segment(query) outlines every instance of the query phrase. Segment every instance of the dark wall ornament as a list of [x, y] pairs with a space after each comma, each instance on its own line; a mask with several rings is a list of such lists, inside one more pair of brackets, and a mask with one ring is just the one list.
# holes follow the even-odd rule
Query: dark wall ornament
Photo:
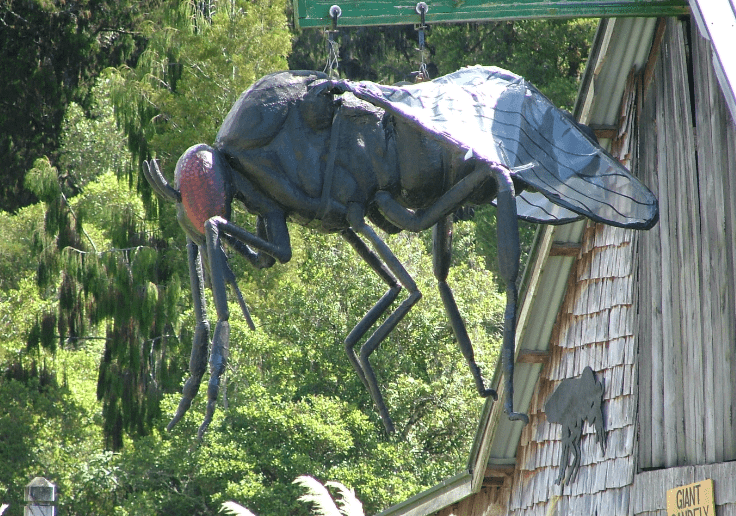
[[[387, 285], [386, 292], [343, 341], [349, 359], [371, 396], [388, 433], [395, 431], [369, 358], [422, 295], [412, 278], [373, 227], [389, 232], [433, 230], [433, 266], [445, 311], [480, 395], [497, 397], [495, 391], [487, 387], [447, 280], [450, 265], [453, 216], [460, 208], [481, 204], [496, 205], [500, 276], [507, 288], [502, 351], [505, 391], [504, 409], [510, 419], [527, 423], [528, 415], [513, 411], [513, 362], [520, 249], [517, 217], [540, 223], [564, 223], [584, 217], [621, 227], [648, 229], [657, 222], [657, 201], [653, 194], [600, 146], [588, 128], [577, 123], [521, 77], [496, 67], [470, 67], [438, 79], [413, 85], [391, 86], [331, 79], [321, 72], [289, 71], [269, 75], [256, 82], [236, 102], [221, 127], [213, 146], [201, 144], [189, 148], [177, 162], [174, 186], [169, 185], [154, 161], [144, 164], [145, 177], [160, 196], [178, 204], [178, 219], [188, 238], [190, 276], [197, 322], [190, 362], [190, 376], [170, 428], [185, 414], [198, 390], [210, 358], [207, 413], [198, 433], [202, 435], [211, 421], [229, 349], [229, 312], [225, 287], [232, 287], [245, 318], [253, 325], [223, 249], [224, 243], [259, 269], [290, 260], [292, 253], [287, 221], [340, 234]], [[208, 267], [218, 320], [211, 337], [205, 310], [203, 266]], [[254, 234], [231, 221], [231, 203], [236, 200], [258, 218]], [[408, 292], [403, 301], [391, 309], [403, 288]], [[356, 345], [369, 335], [356, 353]]]
[[[592, 370], [588, 365], [579, 378], [571, 378], [563, 380], [547, 401], [544, 407], [547, 419], [551, 423], [562, 424], [562, 446], [560, 454], [560, 471], [555, 483], [564, 486], [574, 482], [580, 467], [581, 457], [580, 442], [583, 434], [584, 422], [586, 421], [595, 428], [596, 441], [600, 444], [602, 452], [605, 454], [606, 439], [602, 409], [604, 386], [602, 382], [597, 382]], [[573, 462], [570, 464], [571, 454]]]

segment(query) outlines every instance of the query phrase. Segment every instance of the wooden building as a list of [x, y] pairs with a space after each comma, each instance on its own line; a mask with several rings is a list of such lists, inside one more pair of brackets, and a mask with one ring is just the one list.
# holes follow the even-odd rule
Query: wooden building
[[[691, 15], [677, 18], [614, 18], [601, 20], [574, 114], [596, 131], [601, 141], [657, 194], [660, 204], [660, 221], [651, 231], [637, 232], [586, 222], [542, 228], [523, 279], [516, 360], [515, 407], [530, 414], [529, 425], [509, 421], [503, 414], [501, 403], [486, 402], [466, 471], [419, 495], [384, 511], [382, 515], [492, 516], [499, 515], [666, 515], [666, 490], [705, 479], [713, 479], [716, 515], [736, 515], [736, 134], [736, 8], [731, 0], [690, 0]], [[596, 442], [593, 427], [586, 423], [580, 444], [582, 461], [576, 480], [565, 486], [555, 485], [561, 462], [561, 426], [547, 421], [543, 405], [564, 379], [579, 377], [588, 365], [604, 385], [603, 410], [607, 439], [604, 453]], [[496, 371], [500, 400], [504, 396]]]

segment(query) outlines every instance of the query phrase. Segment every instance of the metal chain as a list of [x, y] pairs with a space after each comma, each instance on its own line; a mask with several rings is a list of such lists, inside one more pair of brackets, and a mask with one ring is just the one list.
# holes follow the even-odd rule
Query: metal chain
[[425, 16], [428, 10], [428, 6], [424, 1], [420, 1], [416, 6], [415, 10], [420, 16], [420, 24], [415, 26], [415, 28], [418, 32], [420, 59], [420, 67], [416, 78], [416, 82], [421, 82], [430, 79], [425, 60], [425, 30], [427, 26], [425, 22]]

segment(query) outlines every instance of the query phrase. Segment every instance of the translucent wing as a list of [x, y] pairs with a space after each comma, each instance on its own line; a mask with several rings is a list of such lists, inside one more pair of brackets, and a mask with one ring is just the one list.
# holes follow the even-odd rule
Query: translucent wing
[[517, 198], [517, 213], [519, 218], [532, 222], [552, 224], [562, 224], [571, 222], [579, 219], [583, 216], [558, 204], [553, 203], [542, 194], [538, 192], [528, 191], [523, 191]]
[[463, 69], [432, 81], [408, 86], [385, 86], [367, 82], [352, 83], [347, 81], [336, 83], [340, 88], [383, 108], [444, 143], [483, 159], [504, 164], [514, 170], [514, 176], [528, 186], [529, 190], [518, 197], [517, 206], [520, 217], [536, 222], [551, 223], [569, 222], [582, 215], [611, 225], [641, 229], [652, 227], [657, 221], [657, 201], [654, 195], [624, 167], [588, 136], [566, 112], [557, 108], [540, 92], [521, 77], [500, 68], [477, 66]]

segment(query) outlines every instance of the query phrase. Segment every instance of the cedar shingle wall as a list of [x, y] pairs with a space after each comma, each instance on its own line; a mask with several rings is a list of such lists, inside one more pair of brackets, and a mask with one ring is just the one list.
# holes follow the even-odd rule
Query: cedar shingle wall
[[[635, 405], [633, 401], [635, 356], [634, 339], [632, 248], [633, 231], [591, 224], [586, 230], [580, 256], [571, 274], [565, 299], [553, 332], [550, 359], [541, 376], [529, 410], [531, 421], [522, 434], [509, 505], [509, 514], [546, 515], [550, 504], [556, 504], [557, 514], [625, 514], [628, 508], [629, 485], [633, 482], [633, 461]], [[596, 441], [593, 428], [586, 424], [581, 444], [581, 466], [576, 481], [563, 489], [553, 483], [559, 473], [561, 425], [547, 423], [543, 410], [545, 402], [562, 380], [581, 375], [585, 366], [592, 366], [598, 380], [604, 383], [604, 413], [607, 431], [607, 446], [605, 456]]]

